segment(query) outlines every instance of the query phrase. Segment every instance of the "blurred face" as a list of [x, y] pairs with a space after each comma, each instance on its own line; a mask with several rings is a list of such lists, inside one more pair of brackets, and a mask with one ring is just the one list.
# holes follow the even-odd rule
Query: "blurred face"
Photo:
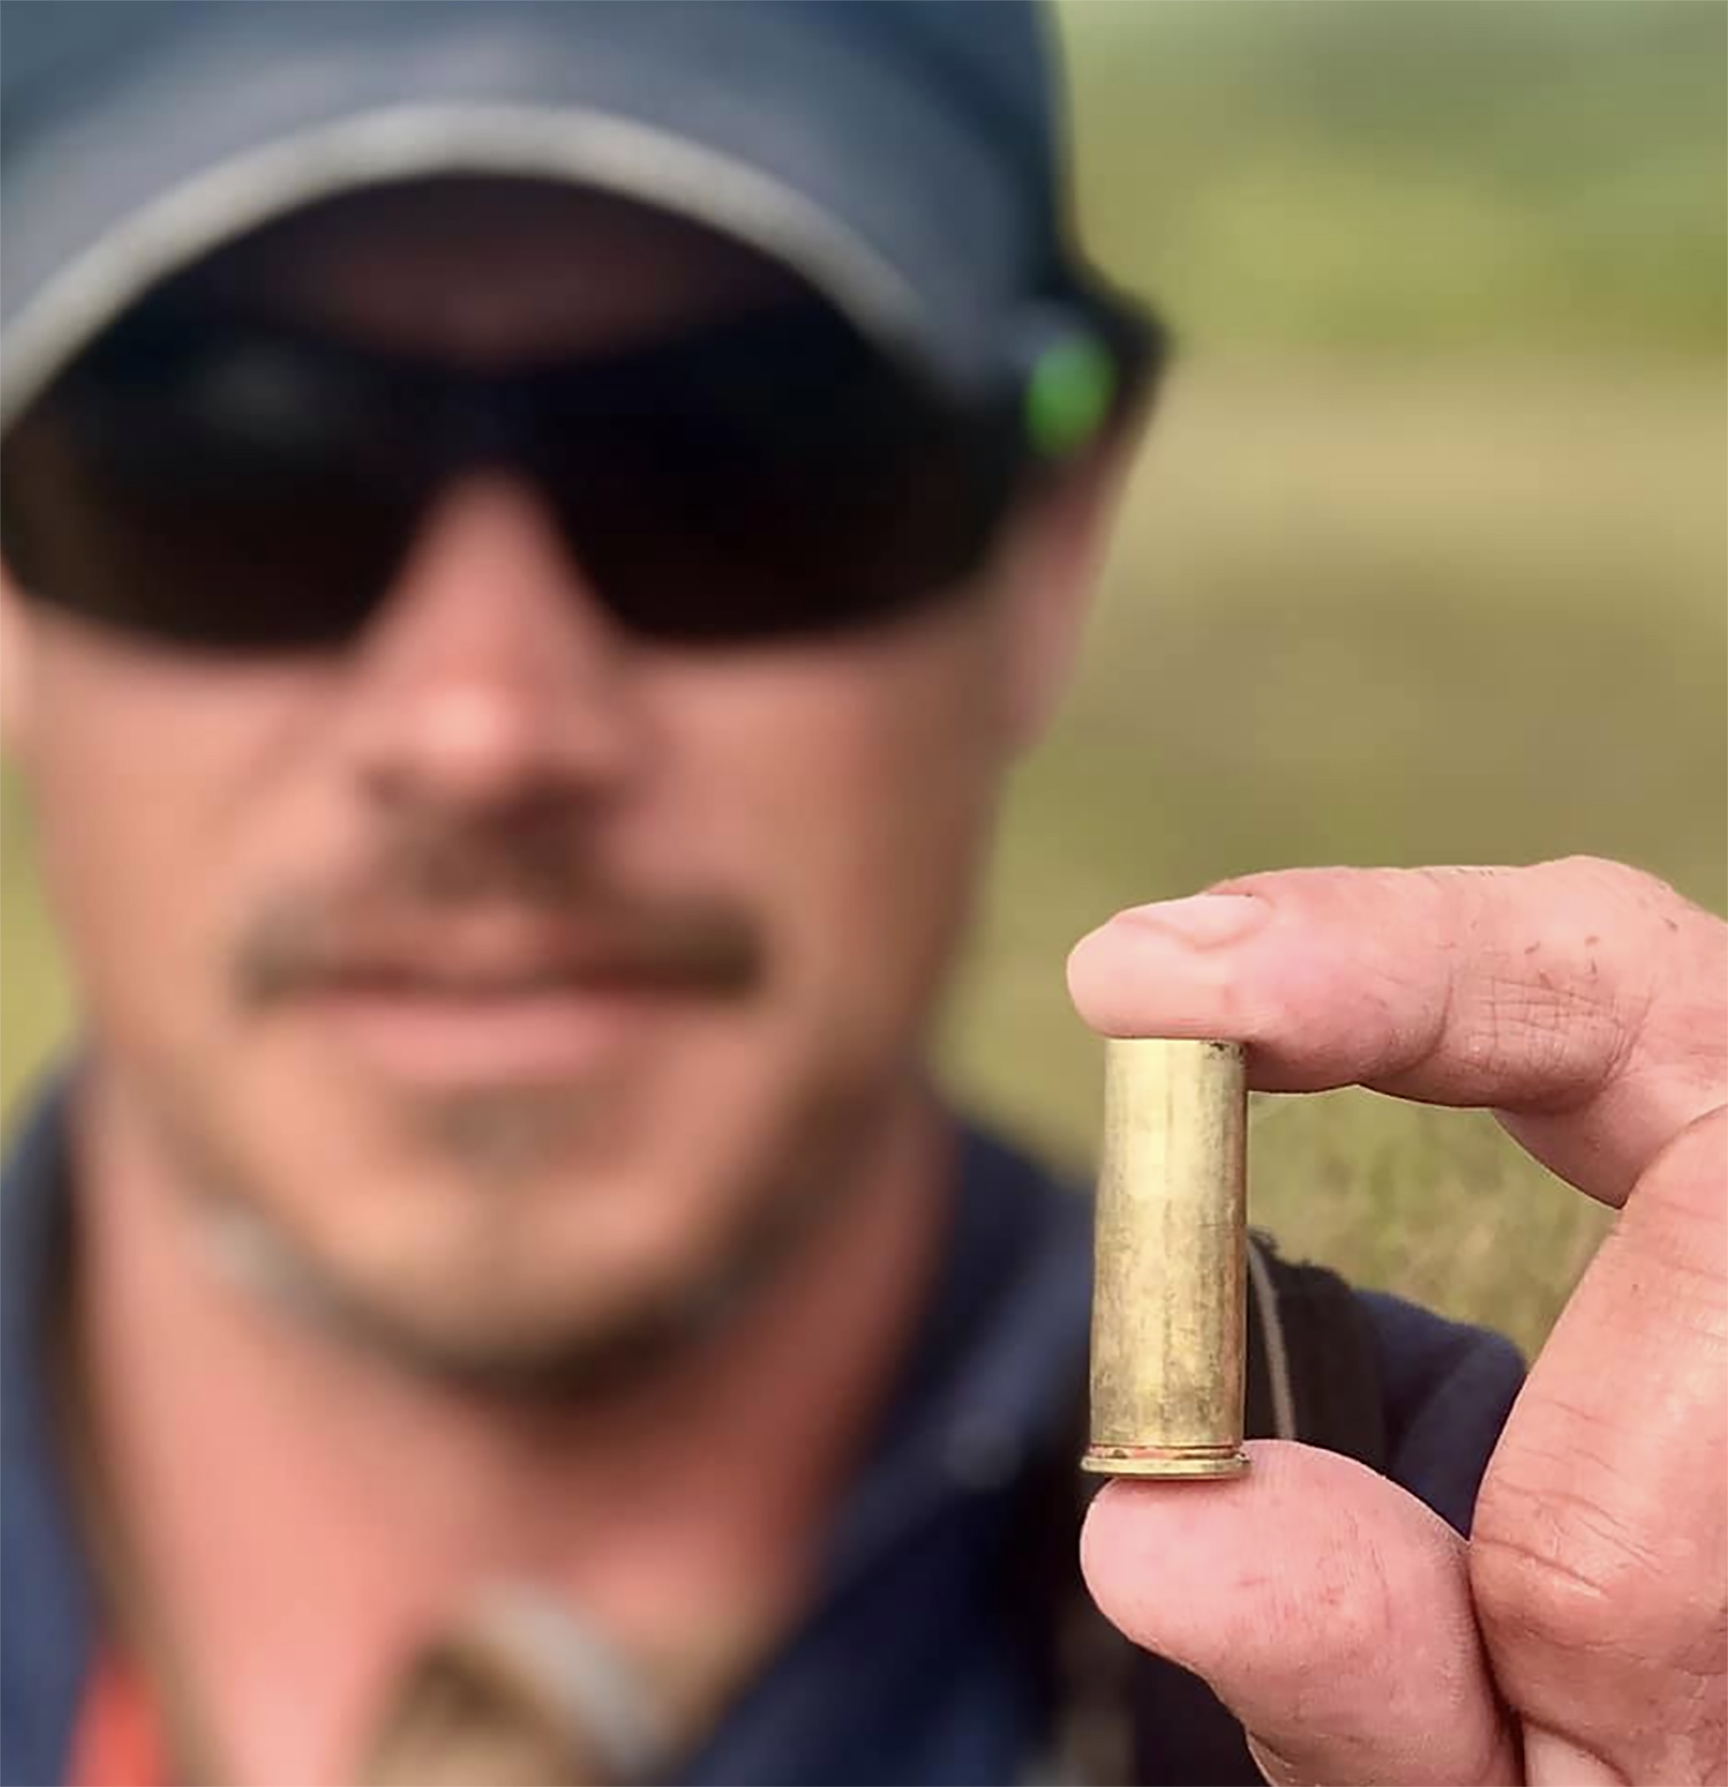
[[[844, 1181], [859, 1138], [910, 1084], [928, 1012], [968, 903], [1001, 770], [1044, 708], [1073, 607], [1073, 527], [1046, 514], [1016, 528], [977, 587], [870, 630], [732, 645], [672, 645], [631, 634], [525, 481], [475, 471], [453, 477], [421, 515], [410, 550], [361, 627], [339, 646], [253, 653], [198, 651], [82, 620], [7, 589], [9, 725], [38, 813], [44, 871], [69, 945], [101, 1083], [178, 1187], [252, 1216], [325, 1294], [379, 1338], [429, 1365], [471, 1372], [543, 1371], [685, 1319], [737, 1284]], [[605, 351], [702, 327], [785, 297], [788, 278], [738, 249], [666, 220], [573, 195], [488, 190], [338, 209], [276, 233], [243, 274], [258, 303], [342, 338], [483, 369]]]

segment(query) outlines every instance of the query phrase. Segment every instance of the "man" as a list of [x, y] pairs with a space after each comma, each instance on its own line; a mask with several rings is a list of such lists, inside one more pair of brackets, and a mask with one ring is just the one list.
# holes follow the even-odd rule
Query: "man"
[[[1062, 1765], [1044, 1602], [1027, 1615], [1031, 1467], [1067, 1436], [1084, 1370], [1087, 1236], [1080, 1203], [942, 1110], [927, 1087], [924, 1031], [976, 877], [1000, 776], [1057, 700], [1110, 501], [1154, 372], [1153, 333], [1090, 280], [1066, 241], [1037, 21], [1018, 7], [280, 6], [6, 8], [5, 716], [86, 1017], [81, 1055], [21, 1137], [7, 1187], [4, 1775], [8, 1780], [1011, 1780]], [[1291, 1091], [1360, 1082], [1406, 1097], [1495, 1107], [1524, 1146], [1625, 1215], [1521, 1395], [1507, 1349], [1386, 1299], [1367, 1300], [1386, 1393], [1387, 1474], [1275, 1442], [1237, 1484], [1106, 1491], [1085, 1535], [1089, 1586], [1125, 1633], [1208, 1677], [1279, 1781], [1722, 1779], [1723, 927], [1633, 870], [1578, 861], [1528, 871], [1276, 874], [1113, 920], [1074, 955], [1075, 1000], [1105, 1032], [1242, 1037], [1258, 1084]]]

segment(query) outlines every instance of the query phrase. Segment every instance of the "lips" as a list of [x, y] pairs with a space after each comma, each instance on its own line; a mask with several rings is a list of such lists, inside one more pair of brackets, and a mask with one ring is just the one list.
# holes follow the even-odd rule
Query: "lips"
[[301, 963], [304, 979], [314, 985], [383, 993], [399, 992], [474, 998], [534, 993], [559, 988], [602, 990], [698, 990], [730, 972], [731, 956], [716, 952], [712, 927], [645, 917], [634, 922], [574, 923], [552, 916], [479, 908], [459, 915], [427, 916], [346, 924]]
[[473, 940], [455, 939], [445, 948], [370, 954], [327, 964], [303, 986], [295, 1005], [321, 1027], [339, 1052], [394, 1080], [430, 1085], [576, 1080], [590, 1076], [638, 1045], [652, 1025], [711, 990], [690, 965], [662, 952], [626, 947], [565, 947], [552, 951], [478, 946]]
[[316, 989], [352, 995], [441, 999], [459, 1002], [538, 997], [561, 993], [644, 994], [698, 990], [692, 977], [671, 964], [632, 959], [568, 962], [480, 962], [452, 960], [352, 964], [337, 968], [320, 977]]

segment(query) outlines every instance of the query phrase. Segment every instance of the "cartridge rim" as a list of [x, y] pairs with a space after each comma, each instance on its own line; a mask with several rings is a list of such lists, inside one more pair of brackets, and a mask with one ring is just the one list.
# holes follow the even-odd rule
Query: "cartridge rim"
[[1249, 1467], [1249, 1457], [1239, 1446], [1205, 1447], [1104, 1446], [1092, 1445], [1080, 1460], [1082, 1470], [1094, 1474], [1127, 1477], [1196, 1478], [1230, 1477], [1243, 1474]]

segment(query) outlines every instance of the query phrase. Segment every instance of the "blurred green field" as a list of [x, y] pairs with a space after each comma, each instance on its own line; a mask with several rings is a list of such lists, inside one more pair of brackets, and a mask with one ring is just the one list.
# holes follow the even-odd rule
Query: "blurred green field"
[[1058, 9], [1076, 104], [1082, 216], [1091, 241], [1129, 284], [1158, 294], [1191, 340], [1404, 355], [1583, 352], [1722, 357], [1728, 264], [1722, 144], [1728, 9], [1691, 0], [1064, 0]]
[[[1085, 232], [1113, 271], [1160, 298], [1189, 346], [1131, 490], [1076, 690], [1055, 733], [1009, 790], [1001, 849], [944, 1039], [950, 1073], [965, 1097], [1061, 1155], [1084, 1159], [1097, 1135], [1099, 1051], [1066, 1006], [1061, 969], [1070, 942], [1118, 906], [1189, 890], [1228, 873], [1293, 863], [1527, 860], [1584, 849], [1645, 864], [1716, 910], [1728, 909], [1728, 537], [1728, 409], [1723, 365], [1728, 12], [1658, 0], [1476, 4], [1077, 0], [1061, 12], [1077, 96]], [[1261, 1103], [1254, 1128], [1256, 1215], [1300, 1252], [1538, 1344], [1606, 1219], [1517, 1155], [1488, 1119], [1344, 1094]], [[0, 1090], [10, 1102], [65, 1025], [66, 999], [32, 878], [23, 807], [11, 787], [0, 808]]]

